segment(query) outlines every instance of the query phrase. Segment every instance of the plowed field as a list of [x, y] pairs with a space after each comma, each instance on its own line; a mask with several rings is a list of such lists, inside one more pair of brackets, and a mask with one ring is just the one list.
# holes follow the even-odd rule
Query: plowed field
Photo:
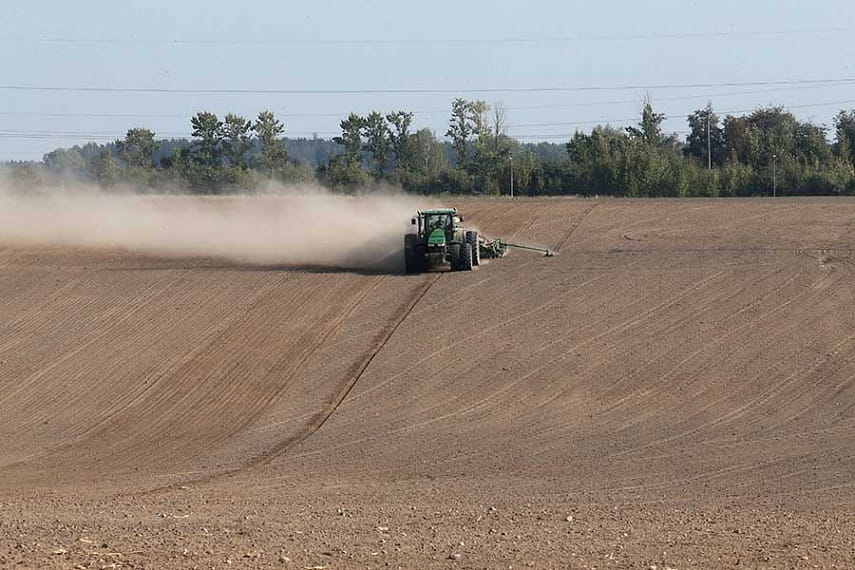
[[0, 567], [19, 568], [387, 568], [847, 568], [855, 565], [855, 199], [591, 201], [556, 200], [459, 201], [469, 224], [510, 241], [547, 246], [561, 253], [552, 259], [518, 249], [471, 272], [406, 275], [233, 264], [213, 259], [161, 259], [132, 253], [0, 244]]

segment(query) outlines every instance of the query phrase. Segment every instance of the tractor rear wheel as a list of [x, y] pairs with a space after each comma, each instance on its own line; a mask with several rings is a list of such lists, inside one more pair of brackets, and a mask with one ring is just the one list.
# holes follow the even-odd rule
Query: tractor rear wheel
[[419, 263], [416, 245], [417, 238], [416, 234], [406, 234], [405, 237], [404, 253], [405, 261], [405, 271], [407, 274], [420, 272], [422, 263]]
[[472, 255], [473, 265], [476, 266], [480, 265], [480, 249], [478, 241], [478, 232], [474, 230], [466, 232], [466, 241], [471, 245], [472, 251]]
[[461, 244], [457, 243], [454, 243], [449, 246], [450, 248], [450, 265], [452, 271], [456, 271], [460, 270], [461, 254]]
[[471, 271], [473, 267], [473, 249], [471, 244], [464, 242], [461, 247], [461, 254], [460, 259], [459, 270]]

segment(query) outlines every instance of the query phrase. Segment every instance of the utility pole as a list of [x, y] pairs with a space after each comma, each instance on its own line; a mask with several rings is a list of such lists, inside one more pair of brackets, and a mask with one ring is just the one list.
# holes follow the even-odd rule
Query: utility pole
[[510, 197], [513, 198], [514, 196], [514, 176], [513, 163], [513, 159], [512, 154], [510, 157], [509, 155], [510, 165]]
[[711, 129], [710, 124], [711, 109], [712, 108], [708, 107], [707, 112], [707, 132], [708, 154], [708, 169], [711, 170], [711, 132], [710, 134]]

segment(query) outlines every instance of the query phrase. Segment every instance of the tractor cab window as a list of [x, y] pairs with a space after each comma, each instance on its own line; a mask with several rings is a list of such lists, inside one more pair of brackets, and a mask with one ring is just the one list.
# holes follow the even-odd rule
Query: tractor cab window
[[428, 227], [428, 231], [431, 232], [437, 229], [446, 229], [451, 223], [451, 216], [447, 214], [429, 215], [427, 222]]

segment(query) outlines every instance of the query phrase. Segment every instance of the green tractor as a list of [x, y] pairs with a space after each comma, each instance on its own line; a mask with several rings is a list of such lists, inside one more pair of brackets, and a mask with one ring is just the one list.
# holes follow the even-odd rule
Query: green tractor
[[442, 208], [420, 211], [411, 221], [417, 232], [405, 234], [404, 247], [406, 273], [417, 273], [448, 262], [452, 271], [470, 270], [475, 266], [480, 264], [480, 252], [478, 232], [473, 230], [465, 230], [462, 225], [463, 216], [458, 214], [456, 208]]

